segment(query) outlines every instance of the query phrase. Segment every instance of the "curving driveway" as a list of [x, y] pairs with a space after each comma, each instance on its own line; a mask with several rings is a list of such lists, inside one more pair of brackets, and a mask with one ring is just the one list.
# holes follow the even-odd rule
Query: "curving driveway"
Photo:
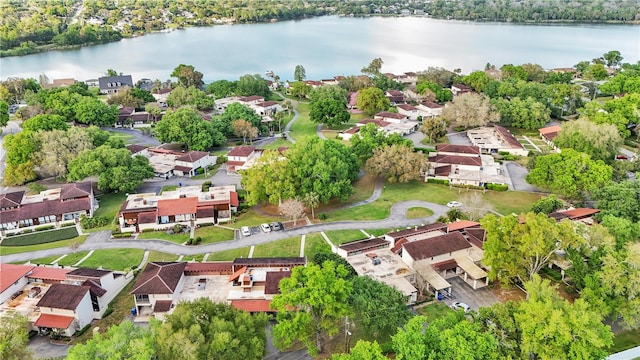
[[[110, 238], [110, 231], [103, 231], [91, 233], [85, 242], [78, 247], [77, 251], [84, 251], [104, 249], [129, 248], [152, 250], [183, 255], [192, 255], [212, 252], [216, 252], [263, 244], [291, 237], [304, 235], [310, 233], [333, 230], [351, 230], [383, 228], [397, 228], [411, 226], [435, 221], [438, 217], [444, 215], [448, 209], [446, 206], [419, 200], [409, 200], [394, 204], [391, 208], [389, 217], [382, 220], [360, 221], [344, 221], [320, 224], [315, 224], [283, 232], [274, 232], [251, 237], [212, 244], [193, 246], [178, 245], [164, 240], [122, 240]], [[65, 254], [69, 252], [69, 248], [64, 248], [49, 249], [17, 254], [3, 255], [2, 262], [23, 262], [31, 259]], [[425, 207], [430, 209], [435, 213], [431, 216], [417, 219], [406, 219], [407, 210], [413, 207]]]

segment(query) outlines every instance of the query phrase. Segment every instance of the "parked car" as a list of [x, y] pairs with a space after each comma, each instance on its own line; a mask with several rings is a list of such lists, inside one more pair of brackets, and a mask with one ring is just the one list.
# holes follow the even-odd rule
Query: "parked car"
[[461, 202], [455, 201], [451, 201], [447, 203], [447, 207], [452, 208], [457, 208], [462, 207], [463, 204]]
[[279, 231], [283, 230], [282, 224], [279, 222], [272, 222], [270, 225], [272, 231]]
[[241, 227], [241, 234], [244, 236], [250, 236], [252, 233], [249, 227], [248, 226], [245, 226]]
[[260, 225], [262, 231], [266, 233], [267, 233], [271, 232], [271, 228], [269, 224], [268, 223], [264, 223]]
[[467, 313], [471, 310], [470, 306], [464, 303], [460, 302], [454, 302], [451, 306], [452, 309], [454, 310], [463, 309], [465, 313]]

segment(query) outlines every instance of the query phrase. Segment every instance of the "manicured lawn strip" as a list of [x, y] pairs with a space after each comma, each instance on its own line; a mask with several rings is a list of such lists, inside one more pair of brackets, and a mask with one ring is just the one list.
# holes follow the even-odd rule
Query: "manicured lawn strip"
[[48, 265], [49, 264], [53, 264], [51, 263], [62, 255], [56, 255], [54, 256], [47, 257], [36, 259], [34, 259], [30, 260], [30, 263], [33, 264], [44, 264]]
[[211, 169], [208, 170], [208, 177], [207, 175], [207, 171], [206, 171], [201, 174], [196, 175], [190, 178], [192, 180], [203, 180], [211, 178], [211, 177], [217, 173], [220, 166], [219, 163], [218, 165], [214, 165]]
[[447, 305], [441, 302], [436, 302], [417, 309], [418, 314], [426, 316], [429, 322], [444, 316], [449, 312], [453, 310], [447, 306]]
[[38, 231], [26, 234], [8, 237], [2, 241], [2, 244], [8, 246], [22, 246], [44, 244], [74, 238], [78, 236], [78, 232], [75, 226], [73, 227], [68, 227], [52, 230]]
[[277, 217], [271, 217], [262, 215], [258, 213], [254, 209], [249, 209], [248, 211], [235, 217], [234, 223], [224, 225], [238, 229], [239, 229], [243, 226], [258, 226], [262, 223], [269, 223], [275, 221], [281, 221], [281, 219]]
[[378, 237], [382, 236], [391, 231], [393, 229], [374, 229], [370, 230], [364, 230], [371, 235]]
[[81, 265], [82, 267], [91, 268], [97, 268], [101, 266], [104, 269], [109, 270], [122, 271], [133, 268], [140, 264], [145, 250], [139, 249], [108, 249], [106, 250], [97, 250], [86, 260]]
[[627, 330], [620, 333], [614, 335], [613, 344], [609, 351], [611, 353], [615, 353], [623, 351], [640, 345], [640, 328], [636, 328], [638, 329]]
[[259, 146], [264, 149], [276, 149], [280, 147], [289, 147], [293, 145], [292, 143], [283, 138], [280, 138], [268, 144], [263, 146]]
[[[149, 253], [148, 262], [163, 261], [174, 261], [178, 259], [179, 255], [166, 253], [157, 251], [150, 251]], [[187, 261], [186, 258], [185, 261]]]
[[507, 215], [513, 213], [517, 214], [530, 211], [532, 203], [545, 196], [545, 194], [511, 191], [502, 192], [494, 191], [488, 191], [482, 196], [494, 205], [495, 210], [503, 215]]
[[208, 261], [231, 261], [237, 258], [243, 257], [247, 258], [250, 250], [250, 247], [246, 247], [242, 248], [234, 249], [213, 253], [212, 252], [208, 258]]
[[113, 308], [113, 312], [102, 319], [92, 322], [92, 328], [80, 336], [73, 338], [71, 345], [72, 344], [80, 344], [85, 342], [93, 337], [93, 328], [98, 327], [100, 333], [106, 332], [111, 326], [119, 324], [129, 315], [131, 310], [134, 306], [133, 296], [130, 293], [137, 279], [133, 278], [114, 299], [110, 304], [110, 307]]
[[367, 237], [359, 230], [335, 230], [333, 231], [326, 231], [325, 233], [334, 245], [339, 245], [344, 243], [353, 241], [358, 240], [364, 239]]
[[176, 185], [166, 185], [162, 187], [160, 193], [161, 194], [166, 191], [173, 191], [177, 189], [179, 187]]
[[433, 211], [427, 208], [421, 207], [412, 207], [414, 208], [409, 208], [407, 211], [407, 218], [411, 219], [427, 217], [433, 215]]
[[202, 262], [203, 259], [206, 254], [204, 253], [200, 254], [194, 255], [186, 255], [183, 257], [183, 261], [191, 261]]
[[60, 260], [58, 264], [62, 266], [71, 266], [78, 262], [81, 259], [88, 254], [88, 251], [82, 251], [78, 252], [70, 253], [62, 259]]
[[329, 252], [331, 251], [330, 247], [319, 233], [313, 233], [311, 234], [307, 234], [305, 238], [305, 248], [304, 253], [305, 257], [311, 261], [315, 254], [323, 252]]
[[310, 107], [308, 103], [299, 102], [297, 108], [299, 116], [291, 127], [290, 136], [297, 141], [301, 141], [305, 138], [316, 136], [316, 130], [317, 124], [313, 123], [310, 119], [309, 115], [310, 111]]
[[83, 243], [86, 239], [87, 235], [82, 235], [71, 239], [48, 243], [35, 245], [21, 246], [0, 246], [0, 255], [6, 255], [19, 253], [30, 252], [41, 250], [56, 248], [66, 247], [71, 245], [75, 243], [79, 245]]
[[125, 193], [120, 192], [118, 193], [107, 193], [96, 197], [99, 202], [99, 208], [95, 211], [94, 216], [102, 216], [106, 217], [110, 220], [109, 224], [102, 227], [91, 229], [84, 229], [85, 232], [93, 232], [103, 230], [108, 230], [112, 228], [112, 221], [116, 216], [126, 198]]
[[266, 244], [255, 246], [254, 251], [252, 257], [256, 258], [263, 257], [295, 257], [299, 256], [300, 250], [300, 243], [302, 237], [298, 236], [273, 242]]
[[138, 234], [138, 239], [158, 239], [170, 241], [177, 244], [182, 244], [189, 240], [190, 233], [167, 234], [165, 231], [153, 231], [151, 232], [146, 232]]
[[199, 237], [203, 238], [200, 244], [206, 244], [220, 242], [225, 241], [234, 240], [234, 231], [220, 227], [214, 226], [205, 226], [207, 227], [202, 227], [195, 230], [195, 238]]

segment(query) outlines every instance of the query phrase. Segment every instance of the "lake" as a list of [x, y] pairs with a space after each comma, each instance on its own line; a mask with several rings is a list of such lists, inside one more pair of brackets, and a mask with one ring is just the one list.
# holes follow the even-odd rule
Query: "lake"
[[400, 73], [423, 70], [430, 66], [440, 66], [452, 70], [458, 67], [465, 73], [484, 68], [487, 61], [498, 66], [505, 64], [538, 63], [545, 68], [570, 67], [583, 60], [590, 60], [610, 50], [620, 50], [626, 61], [634, 63], [640, 59], [640, 26], [611, 24], [523, 24], [451, 21], [417, 17], [380, 17], [356, 18], [329, 16], [305, 20], [258, 24], [228, 25], [191, 28], [147, 35], [117, 42], [65, 51], [57, 51], [0, 59], [0, 78], [15, 77], [37, 77], [44, 72], [50, 79], [71, 77], [82, 80], [103, 76], [108, 68], [132, 75], [135, 81], [141, 78], [166, 80], [178, 63], [190, 64], [203, 73], [205, 82], [221, 79], [234, 80], [247, 73], [264, 75], [266, 70], [273, 70], [283, 80], [292, 79], [295, 66], [300, 63], [306, 70], [307, 79], [331, 78], [336, 75], [355, 75], [374, 58], [379, 57], [384, 61], [382, 72]]

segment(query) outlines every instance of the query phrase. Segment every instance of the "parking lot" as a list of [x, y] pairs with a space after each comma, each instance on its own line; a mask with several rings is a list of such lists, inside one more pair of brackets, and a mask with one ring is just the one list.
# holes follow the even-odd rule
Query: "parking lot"
[[[261, 227], [259, 224], [258, 226], [254, 226], [248, 227], [250, 232], [251, 232], [251, 235], [253, 235], [265, 233], [261, 228]], [[280, 230], [275, 230], [273, 226], [271, 225], [270, 224], [270, 229], [272, 229], [268, 232], [275, 231], [285, 231], [284, 228], [280, 222]], [[240, 232], [240, 236], [243, 237], [247, 237], [243, 235], [242, 236], [242, 232]]]
[[475, 290], [461, 278], [456, 276], [446, 280], [452, 285], [452, 292], [456, 299], [448, 299], [444, 301], [447, 305], [451, 306], [452, 303], [457, 302], [461, 302], [469, 305], [471, 309], [476, 311], [481, 307], [488, 307], [500, 301], [498, 298], [489, 288], [485, 287]]

